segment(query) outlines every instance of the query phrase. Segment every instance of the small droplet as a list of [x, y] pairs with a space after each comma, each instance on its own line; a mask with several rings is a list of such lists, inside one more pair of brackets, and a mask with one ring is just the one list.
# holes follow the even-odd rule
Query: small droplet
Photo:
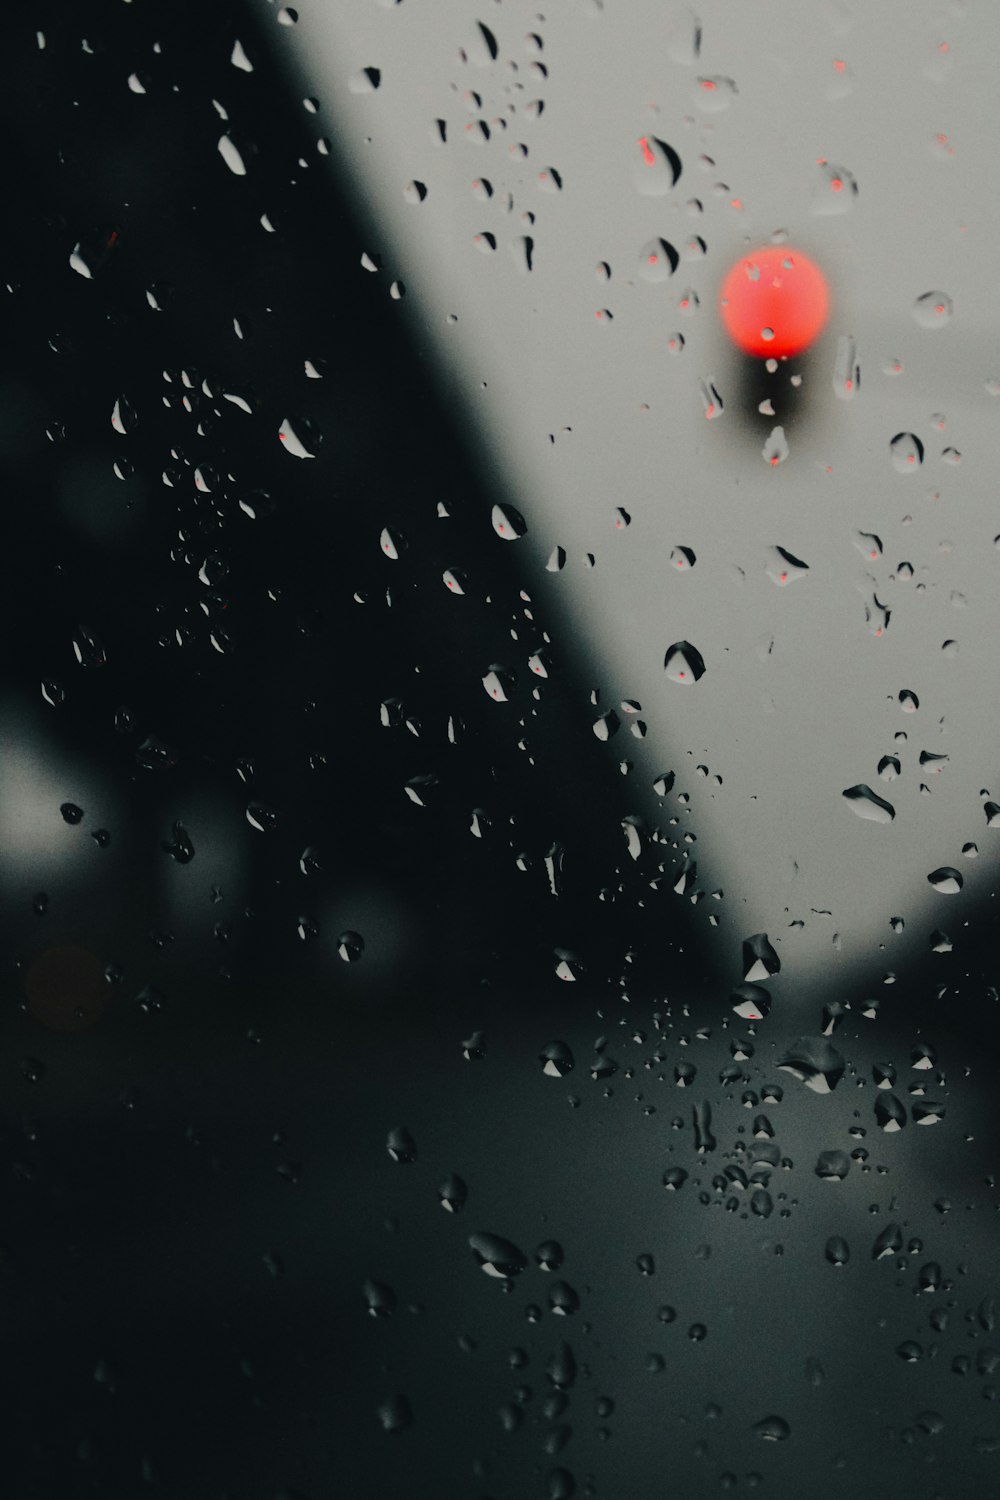
[[637, 139], [633, 157], [633, 182], [638, 191], [645, 196], [664, 196], [669, 194], [681, 175], [682, 168], [681, 159], [669, 144], [651, 135], [643, 135]]
[[949, 323], [953, 315], [953, 302], [948, 294], [940, 291], [930, 291], [918, 297], [913, 305], [913, 316], [921, 327], [932, 329], [942, 328]]
[[658, 284], [667, 280], [677, 268], [679, 257], [674, 247], [664, 238], [655, 238], [646, 242], [640, 251], [638, 270], [643, 280], [653, 284]]

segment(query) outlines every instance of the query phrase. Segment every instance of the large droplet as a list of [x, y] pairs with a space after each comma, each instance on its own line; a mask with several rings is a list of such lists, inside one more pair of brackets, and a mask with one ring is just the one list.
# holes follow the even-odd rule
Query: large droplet
[[942, 866], [929, 873], [927, 877], [928, 881], [939, 894], [947, 895], [956, 894], [961, 891], [964, 881], [962, 874], [953, 867]]
[[814, 1092], [825, 1094], [832, 1092], [843, 1075], [845, 1065], [844, 1058], [823, 1036], [817, 1037], [801, 1037], [791, 1046], [777, 1064], [780, 1069], [790, 1073], [804, 1083]]
[[492, 506], [491, 521], [495, 532], [498, 536], [507, 541], [514, 541], [525, 535], [527, 531], [527, 525], [522, 515], [516, 509], [509, 505], [496, 505]]
[[894, 820], [895, 810], [891, 803], [880, 797], [866, 784], [858, 784], [843, 791], [842, 796], [853, 812], [861, 819], [882, 824], [889, 824]]
[[573, 1053], [567, 1044], [563, 1041], [556, 1039], [546, 1044], [539, 1053], [539, 1060], [542, 1065], [542, 1071], [548, 1077], [561, 1078], [572, 1072], [575, 1064]]
[[744, 982], [751, 984], [773, 977], [780, 972], [781, 966], [780, 960], [766, 933], [757, 933], [744, 940], [742, 946], [742, 964]]
[[730, 1003], [733, 1011], [743, 1019], [758, 1020], [766, 1018], [770, 1011], [772, 1002], [769, 992], [759, 985], [750, 983], [738, 986], [730, 995]]
[[499, 1279], [509, 1279], [521, 1273], [528, 1266], [527, 1258], [513, 1243], [501, 1236], [486, 1232], [470, 1235], [468, 1242], [481, 1268], [487, 1275]]
[[300, 459], [314, 459], [323, 438], [315, 424], [305, 418], [289, 416], [284, 419], [279, 428], [278, 436], [283, 446], [288, 453]]
[[687, 641], [682, 640], [671, 645], [665, 653], [664, 666], [665, 673], [670, 680], [681, 685], [694, 685], [704, 675], [706, 668], [700, 652]]

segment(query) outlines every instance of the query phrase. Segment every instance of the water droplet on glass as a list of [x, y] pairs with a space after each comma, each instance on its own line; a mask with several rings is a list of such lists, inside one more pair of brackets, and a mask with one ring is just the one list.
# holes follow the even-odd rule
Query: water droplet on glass
[[786, 460], [790, 451], [783, 427], [777, 425], [771, 432], [761, 450], [762, 457], [771, 467], [775, 467]]
[[224, 162], [233, 174], [239, 176], [246, 176], [247, 169], [243, 154], [231, 136], [227, 133], [222, 135], [217, 142], [217, 148]]
[[364, 956], [365, 944], [363, 937], [357, 932], [349, 930], [341, 933], [337, 941], [337, 948], [338, 954], [342, 961], [350, 963], [358, 962]]
[[542, 1071], [547, 1077], [562, 1078], [572, 1071], [574, 1067], [574, 1058], [571, 1050], [566, 1043], [560, 1040], [554, 1040], [544, 1045], [539, 1054], [539, 1060], [542, 1065]]
[[525, 535], [527, 531], [527, 525], [522, 515], [510, 505], [493, 505], [491, 516], [491, 523], [496, 534], [506, 541], [514, 541]]
[[404, 1126], [395, 1126], [389, 1132], [386, 1139], [386, 1148], [391, 1158], [399, 1164], [412, 1164], [417, 1158], [417, 1148], [415, 1140], [409, 1130]]
[[453, 1214], [460, 1212], [466, 1204], [468, 1193], [467, 1185], [461, 1177], [455, 1174], [449, 1174], [443, 1181], [438, 1189], [438, 1197], [442, 1208]]
[[655, 284], [663, 283], [673, 274], [679, 262], [678, 253], [668, 241], [662, 238], [654, 238], [644, 243], [639, 256], [639, 273], [643, 280]]
[[953, 315], [953, 302], [948, 294], [940, 291], [930, 291], [918, 297], [913, 306], [913, 317], [922, 328], [935, 329], [947, 326]]
[[771, 1415], [756, 1423], [753, 1430], [757, 1437], [765, 1441], [776, 1442], [784, 1441], [789, 1438], [791, 1429], [786, 1420], [779, 1416]]
[[284, 448], [288, 453], [300, 459], [314, 459], [323, 438], [314, 423], [305, 418], [288, 416], [284, 420], [279, 428], [278, 437]]
[[809, 565], [781, 546], [774, 546], [768, 549], [768, 559], [765, 570], [772, 582], [781, 587], [785, 586], [805, 576], [809, 569]]
[[369, 1315], [378, 1318], [388, 1317], [395, 1311], [397, 1303], [396, 1294], [392, 1289], [384, 1284], [371, 1280], [366, 1280], [362, 1289]]
[[749, 985], [772, 977], [780, 972], [781, 966], [780, 960], [766, 933], [757, 933], [744, 940], [742, 946], [742, 964], [744, 981]]
[[486, 1232], [472, 1234], [467, 1241], [482, 1270], [489, 1276], [500, 1279], [509, 1279], [518, 1275], [525, 1269], [528, 1263], [523, 1253], [511, 1242], [501, 1236]]
[[857, 182], [852, 173], [845, 168], [823, 160], [815, 168], [817, 175], [811, 206], [813, 214], [821, 216], [839, 215], [847, 212], [853, 206], [858, 194]]
[[665, 654], [664, 669], [669, 680], [682, 685], [692, 685], [698, 682], [706, 670], [704, 660], [699, 651], [688, 642], [682, 640], [670, 645]]
[[195, 856], [195, 849], [193, 843], [182, 822], [174, 821], [172, 829], [172, 835], [170, 839], [161, 841], [161, 849], [170, 855], [178, 864], [188, 864]]
[[716, 113], [727, 109], [737, 95], [738, 91], [735, 80], [721, 75], [714, 75], [709, 77], [700, 77], [696, 80], [695, 99], [700, 108], [707, 113]]
[[914, 473], [921, 466], [924, 456], [924, 446], [914, 433], [901, 432], [891, 439], [890, 446], [890, 453], [893, 466], [900, 473]]
[[891, 823], [895, 816], [895, 809], [889, 802], [880, 797], [866, 784], [858, 784], [843, 791], [842, 796], [855, 814], [861, 819], [883, 824]]
[[397, 1433], [411, 1426], [413, 1419], [413, 1412], [409, 1401], [402, 1394], [395, 1394], [386, 1398], [378, 1408], [378, 1418], [384, 1431], [388, 1433]]
[[843, 1075], [845, 1065], [843, 1056], [823, 1037], [800, 1037], [776, 1064], [782, 1070], [790, 1073], [819, 1095], [833, 1092]]
[[358, 70], [349, 77], [348, 84], [349, 92], [355, 95], [367, 95], [376, 92], [380, 86], [381, 80], [381, 70], [373, 66], [367, 66]]
[[633, 150], [632, 165], [633, 184], [643, 196], [664, 196], [669, 194], [681, 175], [682, 168], [681, 159], [670, 145], [650, 134], [639, 137]]
[[928, 881], [939, 894], [947, 895], [956, 894], [961, 891], [965, 879], [958, 870], [952, 867], [942, 866], [929, 873], [927, 877]]
[[770, 1012], [772, 1001], [769, 992], [757, 984], [749, 983], [738, 986], [730, 995], [730, 1003], [733, 1011], [743, 1019], [758, 1020], [765, 1019]]
[[826, 1241], [825, 1252], [826, 1259], [833, 1265], [838, 1267], [847, 1264], [850, 1258], [850, 1250], [846, 1240], [839, 1236], [832, 1236]]

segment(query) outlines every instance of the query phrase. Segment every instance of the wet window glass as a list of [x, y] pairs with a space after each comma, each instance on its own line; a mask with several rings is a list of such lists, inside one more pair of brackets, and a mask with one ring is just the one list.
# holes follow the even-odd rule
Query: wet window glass
[[0, 842], [5, 975], [3, 1125], [7, 1482], [11, 1495], [280, 1500], [408, 1495], [499, 1500], [738, 1495], [952, 1499], [1000, 1493], [997, 856], [1000, 851], [1000, 363], [991, 154], [1000, 18], [970, 0], [661, 3], [369, 0], [45, 0], [2, 17], [8, 230], [3, 242]]

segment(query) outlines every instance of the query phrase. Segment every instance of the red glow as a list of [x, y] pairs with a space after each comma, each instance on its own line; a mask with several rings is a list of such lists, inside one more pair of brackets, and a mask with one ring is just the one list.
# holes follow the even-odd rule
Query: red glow
[[831, 182], [831, 189], [835, 192], [840, 192], [843, 187], [843, 181], [839, 178], [834, 178]]
[[[727, 332], [741, 350], [756, 357], [783, 359], [800, 353], [814, 341], [826, 323], [829, 309], [829, 292], [824, 274], [810, 259], [786, 246], [763, 246], [735, 264], [725, 277], [720, 292], [720, 313]], [[765, 339], [765, 328], [773, 335]]]
[[647, 137], [641, 137], [638, 142], [642, 151], [644, 163], [648, 166], [653, 166], [657, 163], [655, 155], [649, 144]]
[[846, 65], [844, 61], [838, 59], [834, 61], [834, 67], [837, 72], [842, 74], [845, 70]]

